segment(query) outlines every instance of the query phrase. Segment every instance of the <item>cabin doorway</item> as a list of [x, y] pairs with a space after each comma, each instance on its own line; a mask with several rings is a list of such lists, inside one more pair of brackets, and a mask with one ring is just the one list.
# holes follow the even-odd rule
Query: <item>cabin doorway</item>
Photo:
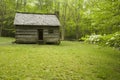
[[38, 29], [38, 40], [41, 40], [39, 41], [43, 40], [43, 29]]

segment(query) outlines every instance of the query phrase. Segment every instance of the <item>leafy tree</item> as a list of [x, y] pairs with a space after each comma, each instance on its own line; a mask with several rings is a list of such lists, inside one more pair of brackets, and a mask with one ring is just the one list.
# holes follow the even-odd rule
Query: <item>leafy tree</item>
[[[7, 34], [11, 34], [14, 35], [15, 30], [13, 25], [14, 17], [16, 12], [20, 12], [39, 13], [55, 13], [55, 12], [59, 13], [59, 17], [61, 24], [61, 28], [62, 38], [63, 40], [68, 38], [71, 39], [77, 39], [77, 40], [83, 36], [90, 35], [93, 33], [100, 34], [107, 34], [114, 33], [118, 31], [120, 31], [120, 1], [118, 0], [0, 0], [1, 1], [0, 6], [0, 36], [1, 34], [4, 36], [12, 36]], [[7, 33], [8, 32], [10, 33]]]

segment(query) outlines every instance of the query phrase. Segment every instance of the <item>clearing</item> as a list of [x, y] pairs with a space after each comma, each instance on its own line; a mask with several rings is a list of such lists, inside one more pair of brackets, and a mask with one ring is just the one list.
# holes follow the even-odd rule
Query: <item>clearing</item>
[[8, 38], [0, 37], [0, 80], [120, 80], [120, 51], [117, 50], [109, 47], [102, 47], [100, 46], [83, 43], [78, 42], [62, 41], [63, 42], [59, 45], [48, 45], [28, 44], [12, 44], [11, 42], [15, 40], [12, 38]]

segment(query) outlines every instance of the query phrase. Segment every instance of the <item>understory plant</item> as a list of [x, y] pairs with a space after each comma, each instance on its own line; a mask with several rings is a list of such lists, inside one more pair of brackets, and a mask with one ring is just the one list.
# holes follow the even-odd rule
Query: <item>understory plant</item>
[[102, 42], [103, 38], [102, 40], [102, 35], [100, 35], [92, 34], [92, 35], [88, 37], [85, 41], [86, 42], [93, 44], [97, 44]]
[[106, 46], [107, 45], [111, 47], [119, 48], [120, 50], [120, 33], [118, 32], [117, 32], [106, 42]]
[[87, 40], [83, 40], [86, 42], [91, 44], [95, 44], [104, 45], [117, 48], [120, 49], [120, 32], [116, 32], [116, 33], [105, 35], [107, 34], [101, 35], [99, 35], [93, 34], [86, 38], [82, 38], [85, 39]]

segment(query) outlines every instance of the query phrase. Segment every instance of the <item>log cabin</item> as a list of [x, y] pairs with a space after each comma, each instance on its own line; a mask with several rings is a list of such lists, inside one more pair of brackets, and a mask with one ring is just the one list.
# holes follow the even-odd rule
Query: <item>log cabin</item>
[[28, 13], [16, 13], [14, 21], [15, 30], [16, 30], [15, 36], [16, 40], [15, 42], [18, 43], [29, 43], [27, 44], [32, 43], [51, 43], [60, 44], [60, 22], [57, 16], [58, 15], [52, 14], [44, 14]]

